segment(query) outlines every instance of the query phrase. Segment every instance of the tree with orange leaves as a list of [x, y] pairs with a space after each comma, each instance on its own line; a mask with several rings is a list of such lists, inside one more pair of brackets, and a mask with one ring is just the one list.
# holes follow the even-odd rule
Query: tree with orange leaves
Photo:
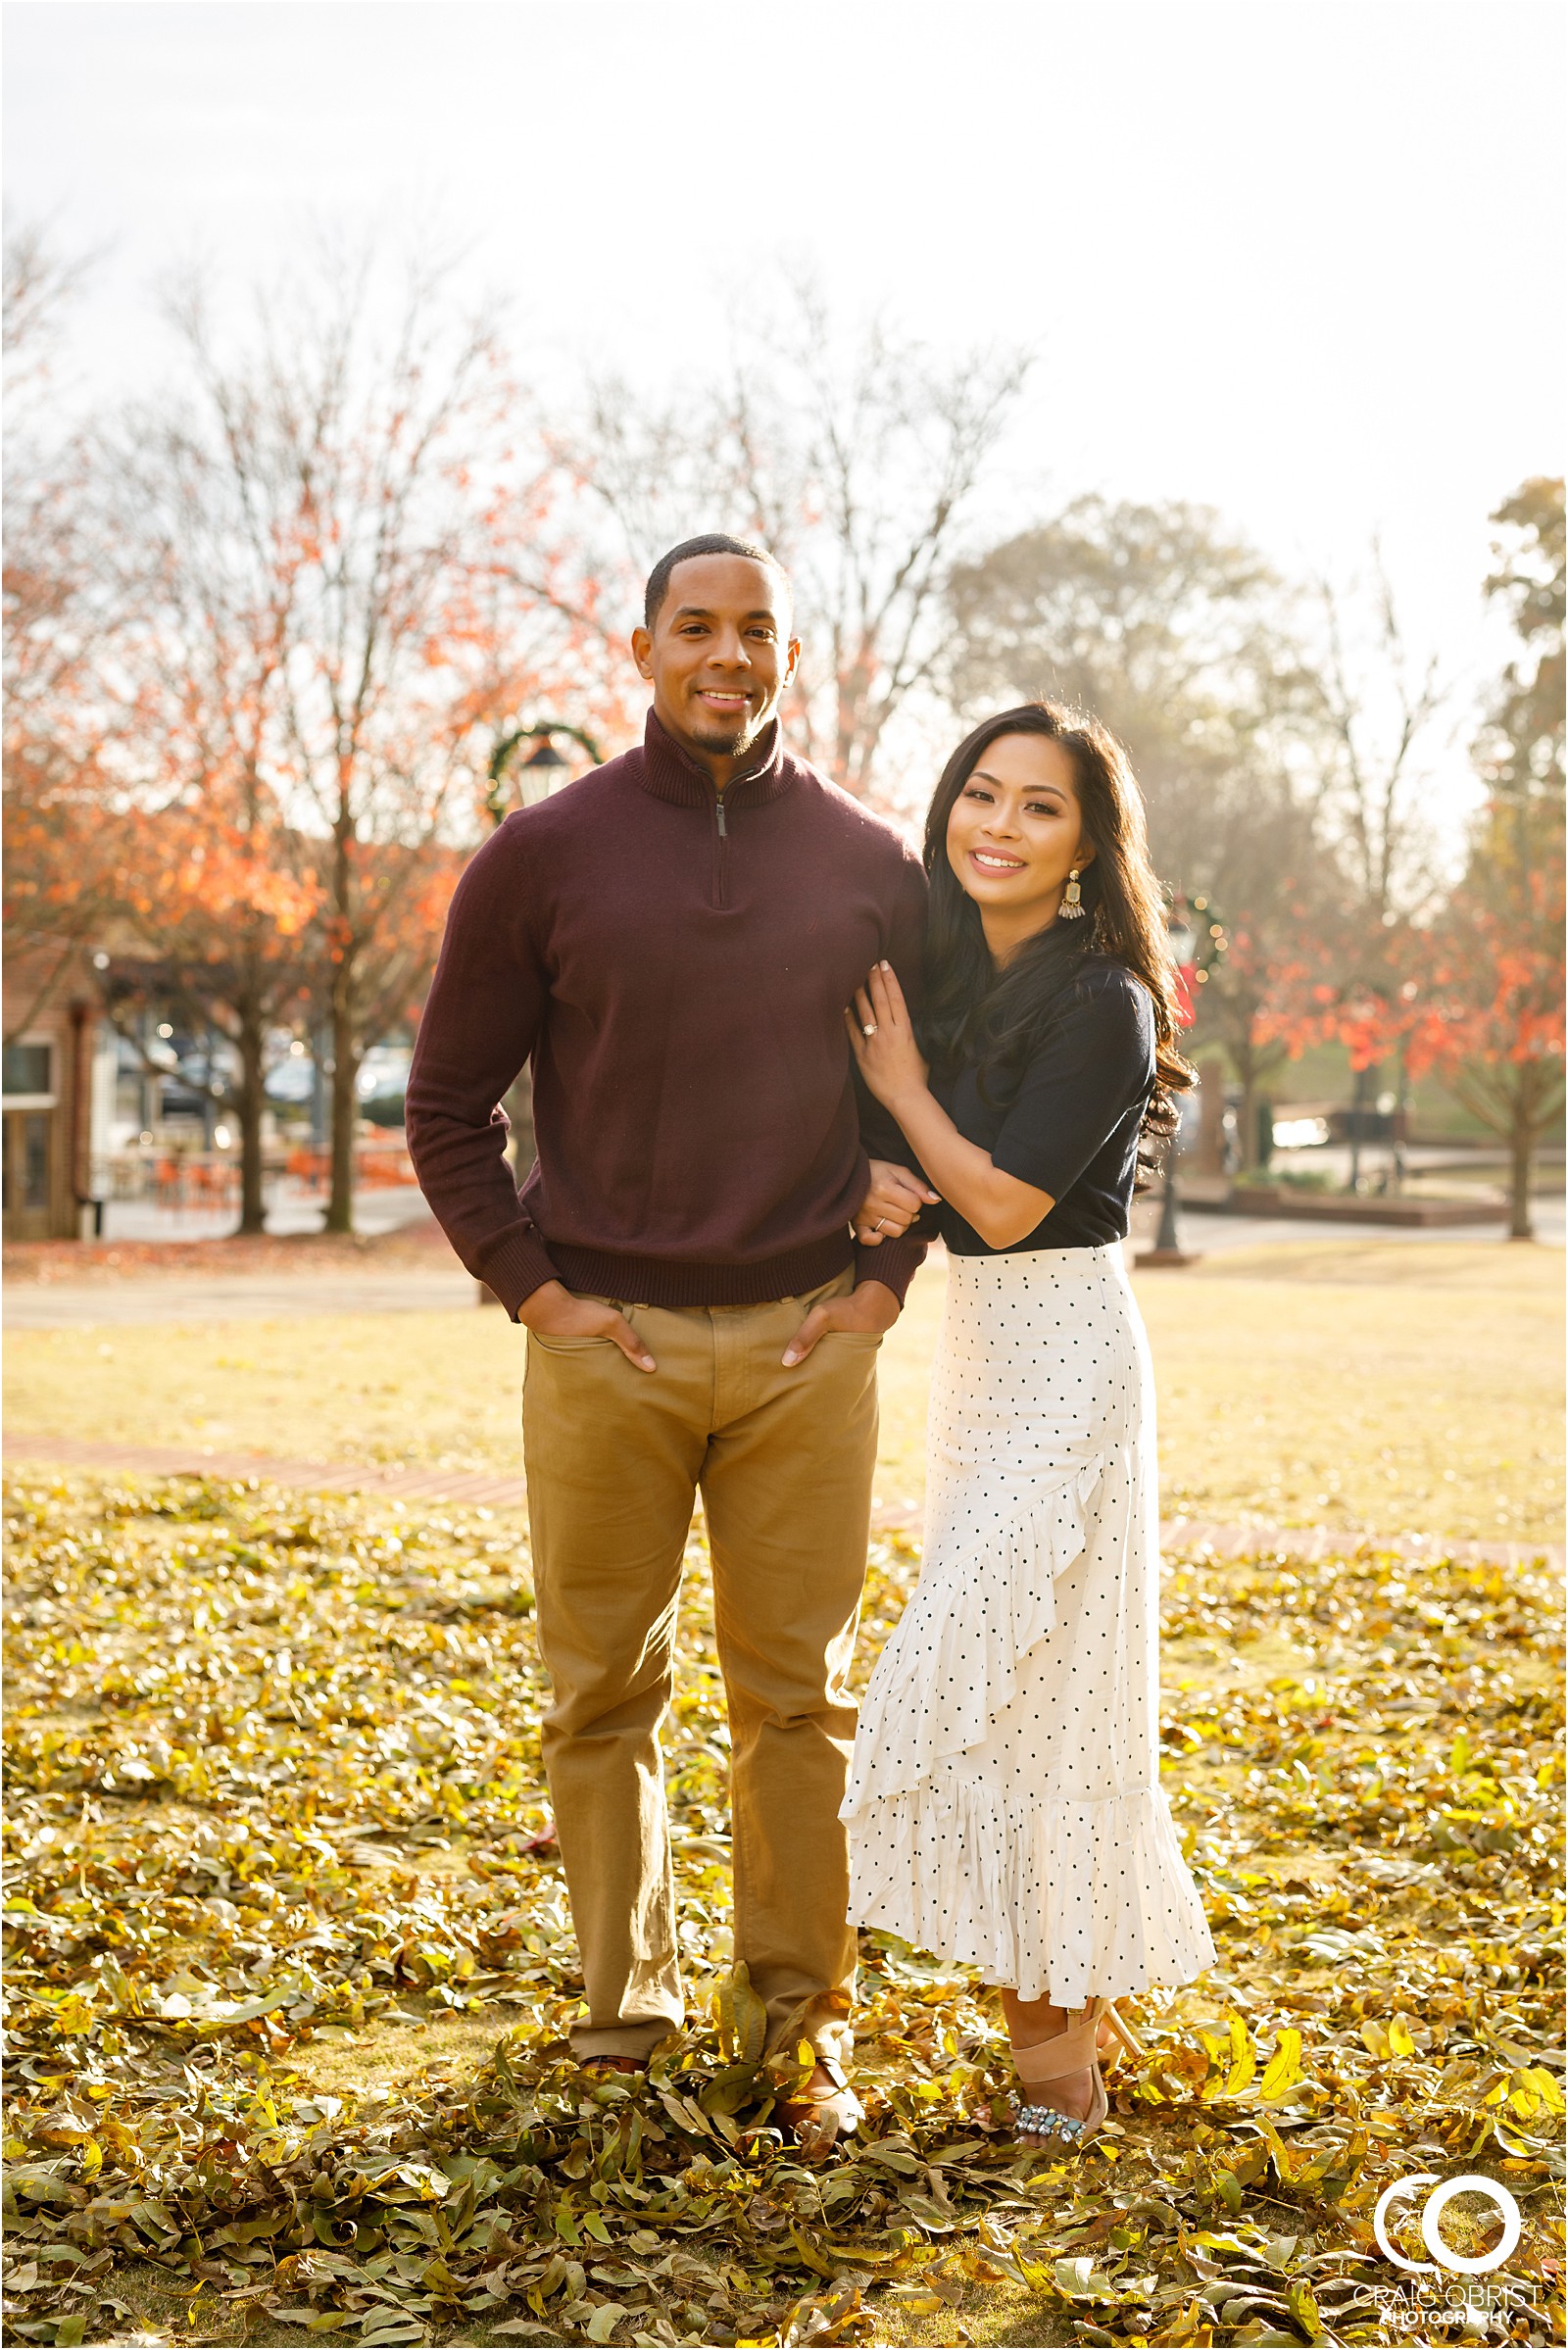
[[203, 1076], [183, 1068], [182, 1083], [204, 1094], [233, 1119], [239, 1134], [240, 1234], [264, 1231], [263, 1141], [272, 1039], [308, 1006], [310, 996], [308, 946], [321, 898], [306, 843], [288, 841], [273, 811], [240, 811], [220, 780], [204, 777], [188, 782], [182, 798], [155, 809], [137, 808], [115, 829], [121, 850], [118, 899], [109, 942], [126, 952], [111, 956], [104, 994], [111, 1020], [137, 1047], [150, 1069], [158, 1067], [127, 1015], [147, 1004], [174, 1013], [190, 1031], [221, 1039], [228, 1048], [226, 1068], [208, 1062]]
[[1257, 1051], [1278, 1060], [1327, 1042], [1346, 1049], [1353, 1078], [1349, 1187], [1359, 1187], [1360, 1117], [1374, 1104], [1382, 1064], [1396, 1060], [1400, 1092], [1415, 1070], [1405, 1047], [1419, 1021], [1422, 957], [1442, 893], [1425, 787], [1446, 750], [1441, 722], [1448, 695], [1434, 659], [1413, 661], [1376, 547], [1372, 575], [1351, 605], [1325, 583], [1319, 590], [1324, 629], [1313, 665], [1318, 685], [1311, 747], [1320, 771], [1316, 801], [1317, 826], [1311, 861], [1279, 870], [1274, 881], [1288, 905], [1253, 971], [1245, 939], [1227, 959], [1226, 986], [1255, 991], [1252, 1038]]
[[1522, 653], [1505, 671], [1475, 754], [1489, 796], [1474, 827], [1465, 871], [1446, 901], [1420, 919], [1326, 924], [1300, 958], [1276, 970], [1264, 1030], [1296, 1051], [1328, 1039], [1344, 1044], [1359, 1080], [1396, 1052], [1411, 1078], [1435, 1069], [1470, 1111], [1507, 1143], [1512, 1238], [1533, 1238], [1530, 1197], [1535, 1151], [1562, 1115], [1564, 1101], [1564, 493], [1561, 479], [1528, 480], [1492, 517], [1506, 533], [1485, 595], [1510, 612]]
[[1486, 596], [1509, 611], [1521, 651], [1505, 672], [1475, 754], [1490, 795], [1475, 831], [1466, 872], [1430, 943], [1421, 986], [1412, 992], [1411, 1065], [1435, 1065], [1467, 1107], [1508, 1144], [1512, 1239], [1532, 1239], [1531, 1187], [1534, 1157], [1543, 1137], [1560, 1121], [1564, 1103], [1564, 680], [1565, 555], [1564, 483], [1560, 477], [1528, 479], [1491, 517], [1505, 532]]
[[286, 720], [294, 585], [289, 562], [257, 562], [240, 519], [225, 503], [223, 469], [188, 414], [172, 400], [104, 433], [100, 446], [98, 563], [127, 618], [116, 638], [112, 675], [124, 711], [109, 755], [118, 804], [111, 827], [117, 881], [104, 937], [113, 958], [105, 993], [112, 1020], [150, 1061], [133, 1013], [155, 1003], [192, 1031], [223, 1039], [228, 1066], [181, 1074], [238, 1126], [242, 1235], [264, 1230], [263, 1129], [270, 1039], [308, 1004], [323, 902], [321, 849], [291, 820], [291, 778], [279, 747]]
[[[117, 450], [120, 523], [143, 580], [142, 675], [155, 680], [136, 805], [194, 828], [188, 854], [145, 835], [160, 889], [174, 872], [163, 939], [209, 938], [212, 952], [181, 955], [182, 979], [203, 968], [220, 993], [241, 986], [234, 941], [245, 938], [244, 1012], [230, 1000], [228, 1033], [243, 1029], [246, 1101], [258, 1102], [267, 1011], [308, 988], [330, 1039], [331, 1170], [327, 1229], [351, 1230], [358, 1072], [365, 1051], [415, 1004], [435, 956], [458, 844], [474, 829], [493, 722], [570, 676], [578, 640], [545, 547], [548, 487], [517, 460], [512, 422], [515, 394], [489, 322], [458, 318], [416, 270], [388, 310], [373, 269], [323, 266], [277, 305], [259, 303], [248, 341], [223, 345], [199, 288], [175, 306], [190, 377], [186, 398], [137, 417]], [[230, 917], [212, 921], [227, 891], [203, 889], [205, 871], [254, 876]]]
[[1510, 1238], [1534, 1238], [1531, 1195], [1535, 1156], [1543, 1138], [1560, 1124], [1564, 1103], [1564, 899], [1561, 836], [1525, 869], [1507, 870], [1498, 850], [1506, 828], [1493, 808], [1482, 825], [1471, 868], [1431, 944], [1430, 969], [1410, 1020], [1409, 1064], [1413, 1074], [1434, 1066], [1473, 1114], [1506, 1141], [1509, 1156]]
[[82, 270], [26, 224], [7, 233], [4, 258], [4, 331], [7, 460], [4, 478], [4, 718], [5, 931], [15, 983], [8, 989], [9, 1032], [28, 1027], [74, 970], [100, 927], [115, 879], [102, 823], [106, 790], [102, 752], [110, 714], [94, 686], [98, 658], [117, 618], [91, 562], [88, 514], [89, 458], [82, 434], [57, 427], [53, 370], [65, 314]]
[[1336, 991], [1321, 978], [1340, 925], [1333, 895], [1336, 877], [1328, 851], [1311, 836], [1309, 811], [1290, 809], [1294, 824], [1281, 824], [1274, 869], [1254, 870], [1251, 889], [1238, 892], [1226, 926], [1224, 951], [1201, 993], [1200, 1040], [1221, 1042], [1242, 1089], [1239, 1122], [1243, 1171], [1253, 1171], [1260, 1161], [1259, 1108], [1276, 1074], [1317, 1038], [1327, 1004], [1336, 1001]]

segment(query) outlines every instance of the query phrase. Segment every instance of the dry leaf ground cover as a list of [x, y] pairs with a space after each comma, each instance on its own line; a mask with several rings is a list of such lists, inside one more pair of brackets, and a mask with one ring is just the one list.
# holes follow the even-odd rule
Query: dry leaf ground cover
[[[820, 2175], [800, 2168], [772, 2127], [744, 1986], [729, 1982], [726, 1748], [701, 1542], [695, 1537], [668, 1762], [693, 2022], [643, 2081], [583, 2082], [564, 2058], [576, 1960], [540, 1782], [529, 1585], [511, 1519], [219, 1484], [19, 1477], [10, 1490], [8, 2339], [291, 2343], [1349, 2342], [1562, 2339], [1558, 1596], [1545, 1573], [1448, 1563], [1410, 1572], [1389, 1554], [1174, 1560], [1167, 1584], [1163, 1739], [1174, 1810], [1216, 1928], [1219, 1967], [1181, 1997], [1134, 2002], [1149, 2053], [1112, 2076], [1113, 2128], [1076, 2167], [1018, 2156], [1004, 2128], [1008, 2073], [995, 2006], [914, 1951], [866, 1936], [858, 2048], [870, 2118], [860, 2140]], [[1506, 2181], [1525, 2212], [1524, 2240], [1465, 2311], [1405, 2310], [1371, 2233], [1378, 2193], [1400, 2176], [1481, 2171]], [[918, 1557], [897, 1540], [874, 1556], [862, 1670], [908, 1593]], [[1486, 2247], [1491, 2213], [1462, 2201], [1446, 2222], [1454, 2246]]]
[[[1217, 1251], [1189, 1271], [1136, 1276], [1159, 1378], [1163, 1498], [1168, 1514], [1394, 1534], [1410, 1529], [1457, 1538], [1561, 1541], [1562, 1254], [1551, 1249], [1470, 1244], [1308, 1241], [1289, 1248]], [[7, 1338], [8, 1428], [14, 1432], [366, 1462], [423, 1462], [452, 1469], [518, 1473], [519, 1335], [499, 1313], [475, 1311], [15, 1332]], [[939, 1266], [917, 1277], [906, 1313], [884, 1346], [881, 1497], [889, 1508], [919, 1503], [927, 1372], [944, 1290]]]

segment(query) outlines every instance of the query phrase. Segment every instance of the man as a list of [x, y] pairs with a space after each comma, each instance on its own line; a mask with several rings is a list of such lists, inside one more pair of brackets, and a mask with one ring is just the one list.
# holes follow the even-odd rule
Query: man
[[[913, 1178], [885, 1169], [865, 1214], [884, 1228], [874, 1256], [857, 1250], [850, 1232], [870, 1181], [859, 1122], [879, 1115], [853, 1083], [843, 1013], [873, 961], [887, 955], [906, 987], [918, 982], [925, 876], [896, 833], [783, 749], [777, 711], [799, 659], [788, 579], [764, 549], [715, 535], [679, 545], [654, 568], [632, 651], [654, 697], [643, 745], [504, 823], [468, 865], [455, 898], [407, 1089], [409, 1144], [424, 1194], [463, 1260], [527, 1330], [523, 1424], [539, 1639], [554, 1689], [543, 1747], [583, 1967], [587, 2014], [572, 2034], [579, 2059], [633, 2069], [684, 2016], [658, 1729], [668, 1700], [681, 1558], [697, 1491], [704, 1495], [731, 1728], [735, 1949], [767, 2008], [769, 2048], [808, 2042], [820, 2061], [791, 2109], [804, 2148], [820, 2154], [859, 2114], [845, 2078], [854, 1961], [840, 1808], [856, 1717], [846, 1681], [863, 1579], [876, 1437], [875, 1359], [924, 1245], [898, 1235], [921, 1202]], [[538, 1160], [518, 1197], [505, 1163], [504, 1093], [530, 1057]]]

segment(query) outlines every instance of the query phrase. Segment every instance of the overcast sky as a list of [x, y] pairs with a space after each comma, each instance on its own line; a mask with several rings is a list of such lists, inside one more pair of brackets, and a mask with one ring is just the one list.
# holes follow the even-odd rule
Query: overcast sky
[[721, 340], [724, 298], [804, 258], [848, 310], [884, 304], [936, 343], [999, 336], [1038, 344], [1044, 357], [1026, 426], [1010, 453], [1014, 495], [1037, 511], [1082, 488], [1214, 504], [1288, 564], [1347, 569], [1380, 529], [1411, 627], [1456, 664], [1475, 663], [1489, 512], [1524, 474], [1562, 468], [1562, 219], [1554, 124], [1564, 47], [1562, 10], [1529, 0], [1272, 0], [995, 6], [976, 0], [760, 7], [517, 0], [15, 1], [5, 8], [6, 193], [12, 217], [44, 218], [66, 245], [103, 249], [81, 315], [78, 361], [99, 389], [145, 379], [163, 361], [147, 294], [161, 269], [199, 249], [235, 274], [275, 269], [313, 213], [356, 227], [431, 218], [472, 240], [475, 270], [507, 288], [557, 363], [574, 343], [654, 382]]

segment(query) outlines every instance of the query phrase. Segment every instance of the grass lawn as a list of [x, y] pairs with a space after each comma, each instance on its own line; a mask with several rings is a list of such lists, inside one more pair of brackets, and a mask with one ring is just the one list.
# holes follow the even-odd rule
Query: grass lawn
[[[416, 2344], [1375, 2343], [1435, 2336], [1378, 2300], [1402, 2282], [1372, 2251], [1371, 2217], [1384, 2187], [1418, 2171], [1500, 2178], [1522, 2205], [1525, 2229], [1468, 2341], [1559, 2342], [1561, 2165], [1559, 1596], [1545, 1572], [1443, 1563], [1414, 1575], [1369, 1549], [1310, 1566], [1176, 1557], [1164, 1595], [1162, 1748], [1175, 1819], [1214, 1927], [1219, 1964], [1188, 1991], [1129, 2001], [1148, 2052], [1112, 2075], [1113, 2127], [1076, 2163], [1020, 2158], [1005, 2127], [1009, 2077], [996, 2007], [972, 1983], [884, 1935], [863, 1936], [857, 2072], [869, 2112], [862, 2135], [819, 2175], [801, 2168], [770, 2125], [770, 2080], [710, 2019], [730, 1965], [726, 1748], [705, 1559], [694, 1538], [666, 1758], [691, 2021], [643, 2081], [589, 2084], [564, 2059], [578, 1966], [539, 1776], [540, 1677], [515, 1530], [490, 1514], [198, 1483], [21, 1474], [8, 1489], [8, 2340]], [[918, 1571], [912, 1542], [877, 1544], [858, 1669], [865, 1672]], [[1455, 2251], [1485, 2252], [1495, 2215], [1463, 2197], [1444, 2221]], [[369, 1371], [368, 1336], [337, 1332], [340, 1394]], [[1217, 1274], [1183, 1291], [1180, 1312], [1216, 1321], [1226, 1293]], [[1296, 1282], [1291, 1294], [1332, 1303], [1355, 1286]], [[1233, 1280], [1279, 1301], [1288, 1284], [1253, 1272]]]
[[1147, 1272], [1137, 1283], [1158, 1372], [1163, 1497], [1166, 1512], [1396, 1533], [1413, 1529], [1460, 1538], [1561, 1542], [1563, 1514], [1563, 1254], [1524, 1245], [1319, 1243], [1216, 1254], [1189, 1271]]
[[[1529, 1247], [1309, 1241], [1284, 1248], [1218, 1252], [1188, 1270], [1136, 1276], [1158, 1374], [1164, 1508], [1166, 1513], [1481, 1539], [1561, 1540], [1562, 1254]], [[517, 1471], [520, 1336], [495, 1309], [454, 1312], [14, 1333], [7, 1340], [7, 1405], [12, 1432], [263, 1451], [283, 1455]], [[917, 1277], [906, 1313], [884, 1346], [881, 1502], [890, 1509], [919, 1504], [926, 1375], [940, 1314], [944, 1275], [935, 1265]]]

